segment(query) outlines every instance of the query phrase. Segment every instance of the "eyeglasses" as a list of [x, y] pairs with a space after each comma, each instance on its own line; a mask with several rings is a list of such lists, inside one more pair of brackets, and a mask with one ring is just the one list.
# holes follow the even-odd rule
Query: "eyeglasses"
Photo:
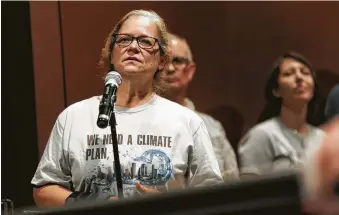
[[157, 42], [158, 44], [158, 39], [153, 37], [145, 36], [134, 37], [130, 35], [126, 34], [115, 34], [114, 37], [114, 42], [120, 47], [125, 47], [129, 46], [136, 38], [137, 43], [140, 48], [146, 49], [150, 49], [154, 47]]
[[175, 56], [176, 57], [172, 57], [171, 64], [176, 68], [180, 68], [181, 66], [186, 65], [190, 62], [188, 58]]

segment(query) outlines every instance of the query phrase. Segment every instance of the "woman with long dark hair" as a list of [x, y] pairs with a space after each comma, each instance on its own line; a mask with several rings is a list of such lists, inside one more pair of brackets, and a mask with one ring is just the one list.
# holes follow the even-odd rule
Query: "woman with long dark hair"
[[308, 151], [317, 146], [323, 138], [323, 132], [319, 129], [312, 125], [317, 116], [318, 96], [318, 88], [315, 73], [311, 65], [306, 58], [297, 53], [289, 52], [278, 58], [267, 81], [265, 89], [265, 94], [267, 102], [263, 111], [259, 118], [259, 123], [255, 126], [243, 137], [239, 146], [239, 152], [241, 172], [242, 175], [249, 174], [259, 175], [277, 170], [296, 168], [300, 166], [308, 155]]

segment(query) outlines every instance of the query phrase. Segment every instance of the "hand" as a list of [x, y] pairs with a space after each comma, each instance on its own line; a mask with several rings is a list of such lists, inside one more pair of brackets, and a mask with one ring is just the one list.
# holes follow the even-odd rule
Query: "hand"
[[149, 186], [141, 185], [140, 182], [137, 182], [136, 184], [136, 188], [138, 191], [139, 192], [142, 194], [151, 193], [160, 193], [157, 189]]
[[118, 200], [118, 197], [113, 196], [108, 199], [109, 200]]

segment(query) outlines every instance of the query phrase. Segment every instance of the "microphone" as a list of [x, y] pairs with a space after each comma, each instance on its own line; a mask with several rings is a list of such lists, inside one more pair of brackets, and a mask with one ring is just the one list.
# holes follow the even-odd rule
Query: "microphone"
[[105, 84], [104, 93], [99, 106], [99, 113], [97, 121], [97, 126], [100, 128], [105, 128], [108, 126], [111, 114], [112, 114], [113, 108], [113, 104], [116, 100], [116, 95], [117, 89], [120, 85], [122, 81], [121, 75], [118, 72], [112, 71], [106, 75], [105, 80]]

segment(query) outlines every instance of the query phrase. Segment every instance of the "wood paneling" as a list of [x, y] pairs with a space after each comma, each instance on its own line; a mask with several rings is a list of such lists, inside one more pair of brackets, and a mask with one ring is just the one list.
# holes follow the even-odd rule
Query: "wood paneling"
[[35, 93], [36, 104], [39, 151], [39, 155], [41, 156], [45, 147], [56, 118], [65, 107], [65, 97], [64, 84], [63, 67], [62, 44], [60, 29], [60, 20], [58, 2], [46, 2], [32, 1], [30, 4], [33, 53]]

